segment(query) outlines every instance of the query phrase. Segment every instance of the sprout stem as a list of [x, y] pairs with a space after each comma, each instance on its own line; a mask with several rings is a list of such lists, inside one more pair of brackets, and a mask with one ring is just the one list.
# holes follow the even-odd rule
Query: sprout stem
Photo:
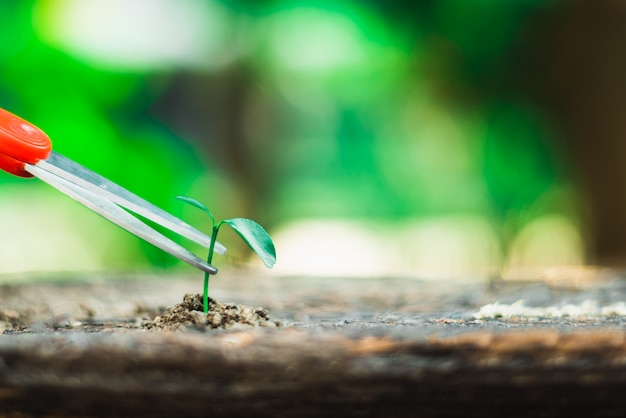
[[[207, 258], [207, 263], [211, 265], [212, 261], [217, 234], [221, 225], [221, 223], [216, 226], [213, 226], [212, 231], [211, 241]], [[208, 272], [205, 272], [204, 277], [203, 307], [204, 313], [207, 314], [208, 312], [208, 291], [210, 275]]]

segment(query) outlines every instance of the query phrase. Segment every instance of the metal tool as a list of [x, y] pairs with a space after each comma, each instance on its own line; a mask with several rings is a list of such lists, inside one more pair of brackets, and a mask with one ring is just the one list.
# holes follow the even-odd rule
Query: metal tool
[[[207, 248], [211, 245], [211, 237], [192, 227], [186, 223], [116, 184], [67, 158], [53, 151], [50, 139], [44, 132], [32, 124], [5, 110], [0, 108], [0, 168], [12, 174], [22, 177], [30, 177], [35, 176], [107, 219], [140, 238], [187, 263], [203, 271], [213, 274], [217, 273], [217, 269], [170, 239], [153, 229], [130, 213], [135, 213]], [[227, 249], [217, 241], [214, 249], [222, 255]]]

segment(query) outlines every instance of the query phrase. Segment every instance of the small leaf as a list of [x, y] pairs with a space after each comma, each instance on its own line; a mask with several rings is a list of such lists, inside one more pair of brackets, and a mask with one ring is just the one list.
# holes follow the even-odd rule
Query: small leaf
[[206, 206], [197, 200], [189, 197], [183, 196], [177, 196], [176, 199], [180, 200], [197, 208], [205, 212], [209, 215], [212, 220], [214, 220], [214, 216]]
[[222, 222], [230, 225], [262, 260], [266, 267], [271, 268], [273, 267], [276, 261], [276, 255], [274, 243], [269, 235], [261, 225], [247, 218], [232, 218], [222, 221]]

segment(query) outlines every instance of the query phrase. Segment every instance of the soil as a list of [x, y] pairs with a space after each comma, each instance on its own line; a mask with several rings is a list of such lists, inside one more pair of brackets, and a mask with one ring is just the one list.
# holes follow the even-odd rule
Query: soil
[[515, 307], [518, 300], [532, 308], [576, 306], [615, 306], [626, 299], [626, 283], [619, 275], [591, 284], [550, 285], [542, 282], [475, 284], [425, 282], [409, 279], [373, 279], [266, 277], [244, 274], [215, 282], [215, 298], [234, 303], [212, 303], [210, 313], [203, 315], [199, 295], [185, 294], [199, 285], [196, 280], [171, 277], [91, 277], [82, 280], [42, 281], [30, 276], [0, 289], [0, 326], [5, 329], [0, 339], [0, 417], [227, 416], [308, 417], [321, 416], [395, 417], [500, 416], [624, 416], [626, 409], [626, 319], [623, 315], [588, 313], [556, 317], [515, 315], [487, 317], [476, 315], [484, 306], [497, 302]]
[[142, 323], [143, 327], [147, 329], [186, 330], [192, 329], [201, 330], [221, 328], [226, 329], [240, 329], [253, 326], [270, 327], [276, 327], [281, 325], [279, 321], [270, 320], [268, 310], [258, 307], [252, 307], [230, 303], [220, 303], [209, 297], [208, 311], [205, 315], [203, 308], [203, 295], [184, 294], [183, 302], [167, 309], [164, 314], [157, 316], [152, 320]]

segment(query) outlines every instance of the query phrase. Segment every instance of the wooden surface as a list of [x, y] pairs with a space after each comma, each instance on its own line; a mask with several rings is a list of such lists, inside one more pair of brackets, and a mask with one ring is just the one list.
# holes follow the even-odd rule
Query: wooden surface
[[[252, 279], [245, 276], [215, 285], [215, 298], [266, 307], [285, 326], [277, 329], [250, 328], [225, 331], [175, 333], [148, 331], [140, 327], [141, 319], [164, 303], [177, 302], [198, 283], [186, 280], [124, 280], [66, 284], [46, 284], [2, 288], [1, 308], [20, 313], [20, 301], [30, 306], [31, 326], [24, 332], [8, 332], [0, 337], [0, 416], [154, 416], [274, 416], [442, 417], [451, 416], [624, 416], [626, 409], [626, 330], [622, 317], [547, 319], [477, 320], [470, 315], [485, 303], [513, 301], [524, 297], [528, 304], [545, 305], [594, 299], [600, 304], [623, 300], [624, 290], [621, 280], [584, 289], [552, 289], [540, 283], [496, 287], [426, 283], [410, 280], [380, 280]], [[92, 319], [78, 321], [87, 311]], [[153, 283], [147, 294], [146, 283]]]

